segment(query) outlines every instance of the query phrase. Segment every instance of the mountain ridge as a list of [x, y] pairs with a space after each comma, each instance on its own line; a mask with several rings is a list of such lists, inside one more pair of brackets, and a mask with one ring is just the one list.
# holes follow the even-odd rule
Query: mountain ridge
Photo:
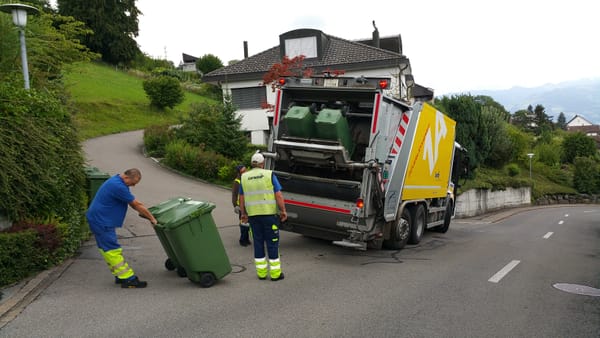
[[473, 90], [456, 93], [445, 94], [445, 96], [460, 95], [468, 93], [474, 96], [481, 95], [490, 96], [496, 101], [504, 106], [506, 110], [512, 113], [522, 109], [526, 109], [530, 105], [534, 107], [539, 104], [544, 106], [547, 115], [551, 116], [555, 122], [560, 113], [563, 112], [567, 122], [568, 122], [577, 115], [581, 116], [593, 123], [600, 125], [600, 78], [585, 78], [577, 80], [566, 81], [555, 84], [547, 84], [536, 87], [521, 87], [517, 86], [503, 90]]

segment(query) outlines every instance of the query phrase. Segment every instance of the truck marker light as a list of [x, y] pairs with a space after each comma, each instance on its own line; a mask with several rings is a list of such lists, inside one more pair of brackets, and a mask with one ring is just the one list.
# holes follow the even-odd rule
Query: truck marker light
[[278, 82], [280, 86], [281, 84], [281, 86], [285, 85], [286, 81], [286, 79], [284, 78], [279, 78]]
[[357, 198], [356, 205], [357, 207], [361, 209], [364, 207], [364, 203], [363, 199], [359, 198], [358, 200]]
[[386, 80], [381, 80], [380, 79], [379, 84], [380, 89], [386, 89], [388, 85], [388, 81]]

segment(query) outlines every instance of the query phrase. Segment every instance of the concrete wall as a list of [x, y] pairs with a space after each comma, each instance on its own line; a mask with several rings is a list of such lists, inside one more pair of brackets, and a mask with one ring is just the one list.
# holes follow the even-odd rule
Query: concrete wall
[[522, 206], [531, 204], [531, 187], [525, 187], [523, 188], [508, 188], [502, 191], [494, 191], [479, 189], [474, 189], [464, 192], [457, 197], [456, 202], [455, 214], [457, 218], [464, 217], [470, 217], [480, 215], [490, 211], [506, 208]]

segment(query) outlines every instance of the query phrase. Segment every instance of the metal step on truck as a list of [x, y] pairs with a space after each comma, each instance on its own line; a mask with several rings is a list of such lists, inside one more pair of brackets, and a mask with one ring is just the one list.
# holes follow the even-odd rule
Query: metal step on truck
[[363, 250], [369, 248], [402, 249], [407, 243], [418, 244], [427, 228], [444, 233], [448, 230], [454, 211], [454, 185], [451, 179], [455, 153], [460, 146], [455, 143], [455, 121], [427, 103], [417, 103], [412, 106], [387, 95], [390, 78], [311, 77], [313, 78], [281, 78], [276, 95], [272, 127], [267, 150], [263, 154], [266, 158], [265, 168], [275, 171], [283, 188], [289, 221], [281, 225], [281, 229], [332, 241], [336, 245]]

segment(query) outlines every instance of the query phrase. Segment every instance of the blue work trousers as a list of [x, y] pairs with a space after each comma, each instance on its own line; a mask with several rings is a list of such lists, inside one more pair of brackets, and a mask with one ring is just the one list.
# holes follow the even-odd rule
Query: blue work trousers
[[261, 215], [257, 216], [250, 216], [249, 221], [252, 231], [254, 250], [254, 258], [265, 258], [265, 244], [269, 259], [275, 259], [279, 258], [279, 217], [276, 215]]

